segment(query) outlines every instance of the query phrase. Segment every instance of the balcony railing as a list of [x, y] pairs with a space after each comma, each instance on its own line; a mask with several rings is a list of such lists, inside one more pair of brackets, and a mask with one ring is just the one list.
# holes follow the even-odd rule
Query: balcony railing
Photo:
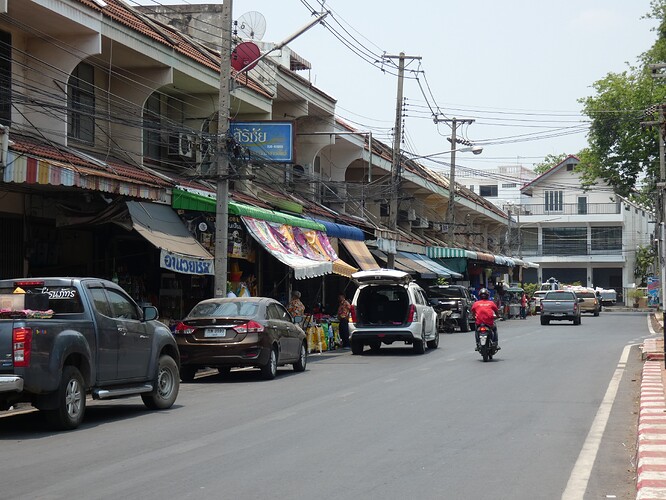
[[521, 215], [592, 215], [617, 214], [621, 213], [621, 203], [592, 203], [580, 204], [576, 203], [562, 204], [557, 207], [548, 207], [542, 204], [530, 204], [514, 205], [511, 212], [515, 213], [518, 209]]
[[558, 245], [530, 245], [523, 244], [521, 247], [521, 254], [524, 256], [579, 256], [602, 255], [622, 255], [622, 248], [616, 245], [610, 246], [601, 246], [595, 245], [593, 249], [591, 245], [581, 245], [569, 246], [560, 244]]

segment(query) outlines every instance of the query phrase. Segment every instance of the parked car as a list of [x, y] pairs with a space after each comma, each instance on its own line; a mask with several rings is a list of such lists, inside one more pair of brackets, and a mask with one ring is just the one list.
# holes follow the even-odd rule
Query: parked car
[[541, 300], [546, 294], [548, 290], [538, 290], [533, 293], [533, 297], [535, 306], [535, 313], [540, 313], [541, 309]]
[[430, 301], [437, 313], [444, 311], [452, 311], [447, 320], [454, 320], [461, 332], [467, 332], [475, 328], [475, 320], [471, 308], [475, 300], [469, 291], [467, 287], [460, 285], [431, 285], [427, 290]]
[[352, 354], [362, 354], [365, 345], [369, 345], [372, 350], [378, 350], [382, 343], [390, 345], [398, 340], [412, 346], [415, 353], [423, 354], [427, 348], [436, 349], [439, 343], [439, 333], [437, 329], [436, 312], [429, 303], [426, 293], [411, 277], [407, 272], [383, 269], [374, 271], [360, 271], [351, 275], [358, 288], [352, 300], [350, 328]]
[[591, 313], [595, 316], [599, 316], [601, 309], [601, 304], [597, 296], [593, 290], [576, 290], [575, 293], [578, 298], [582, 298], [584, 300], [580, 304], [581, 313]]
[[307, 344], [306, 335], [302, 328], [295, 323], [293, 318], [282, 304], [274, 299], [262, 297], [241, 297], [237, 298], [214, 298], [200, 301], [176, 327], [174, 334], [181, 355], [181, 379], [185, 382], [192, 381], [199, 369], [207, 367], [217, 368], [220, 373], [228, 373], [233, 367], [256, 367], [260, 369], [262, 378], [269, 380], [275, 378], [278, 366], [292, 364], [295, 371], [300, 372], [305, 371], [307, 362]]
[[95, 399], [112, 399], [139, 395], [149, 409], [166, 409], [172, 406], [179, 392], [178, 349], [169, 328], [157, 320], [158, 312], [154, 306], [139, 307], [122, 288], [110, 281], [94, 278], [48, 277], [0, 280], [0, 410], [5, 410], [18, 403], [29, 403], [40, 410], [55, 428], [63, 430], [75, 429], [83, 421], [88, 393]]
[[566, 320], [571, 321], [575, 325], [581, 325], [581, 310], [580, 305], [584, 299], [576, 297], [575, 292], [568, 290], [552, 290], [547, 292], [541, 301], [541, 314], [540, 321], [542, 325], [548, 325], [551, 320]]

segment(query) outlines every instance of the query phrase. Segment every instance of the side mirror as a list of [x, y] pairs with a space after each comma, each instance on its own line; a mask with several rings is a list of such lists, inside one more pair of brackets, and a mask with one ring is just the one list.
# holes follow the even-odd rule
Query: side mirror
[[301, 316], [297, 316], [293, 317], [293, 323], [296, 324], [300, 325], [303, 321], [303, 317]]
[[439, 303], [438, 299], [434, 298], [429, 299], [430, 305], [435, 306], [439, 305]]
[[157, 308], [153, 306], [146, 306], [142, 308], [143, 310], [143, 317], [144, 321], [150, 321], [158, 319], [159, 316]]

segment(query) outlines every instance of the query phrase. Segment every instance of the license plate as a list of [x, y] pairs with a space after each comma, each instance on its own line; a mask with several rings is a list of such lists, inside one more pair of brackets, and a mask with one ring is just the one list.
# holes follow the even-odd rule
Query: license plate
[[482, 336], [480, 336], [480, 343], [481, 345], [485, 345], [487, 341], [487, 337], [484, 335]]
[[209, 338], [218, 338], [225, 337], [226, 335], [226, 329], [222, 328], [206, 328], [204, 331], [204, 337]]

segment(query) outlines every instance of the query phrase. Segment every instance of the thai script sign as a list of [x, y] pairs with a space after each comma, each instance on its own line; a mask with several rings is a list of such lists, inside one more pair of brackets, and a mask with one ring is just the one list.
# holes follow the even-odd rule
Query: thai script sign
[[213, 259], [202, 259], [192, 258], [170, 252], [163, 249], [162, 248], [160, 258], [162, 268], [184, 274], [205, 275], [214, 275], [214, 263]]
[[648, 305], [653, 306], [658, 306], [660, 302], [660, 277], [649, 276], [647, 279], [647, 287]]
[[231, 122], [230, 127], [230, 133], [237, 144], [248, 149], [251, 154], [272, 162], [291, 163], [294, 161], [293, 156], [293, 122], [285, 122], [261, 121], [259, 122]]

